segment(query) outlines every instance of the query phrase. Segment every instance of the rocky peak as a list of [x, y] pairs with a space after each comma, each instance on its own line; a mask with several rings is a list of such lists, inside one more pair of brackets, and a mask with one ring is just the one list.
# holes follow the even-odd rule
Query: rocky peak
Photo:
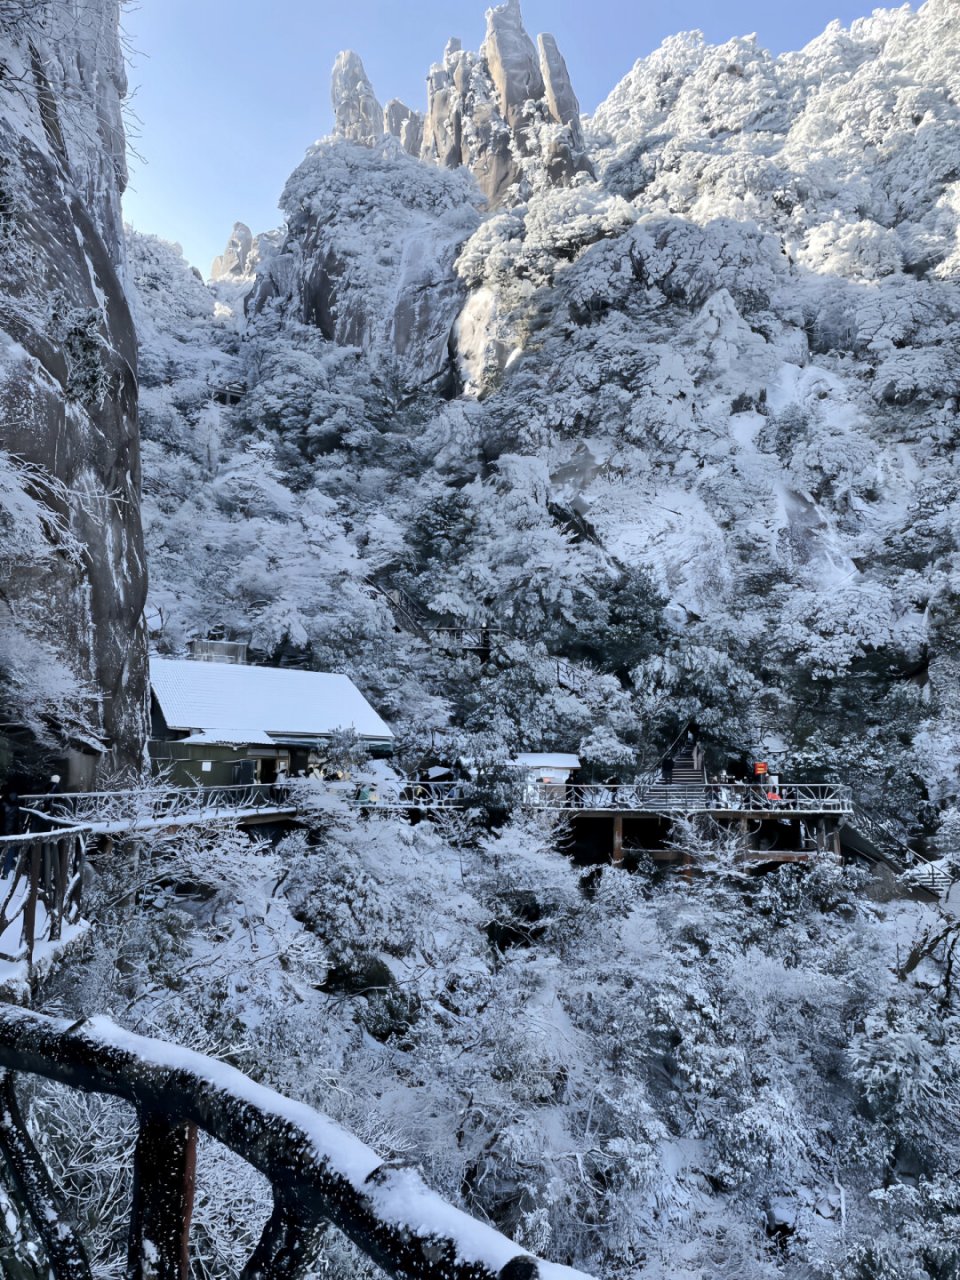
[[240, 221], [235, 223], [223, 254], [214, 259], [210, 271], [210, 279], [217, 281], [249, 276], [253, 265], [254, 237], [249, 227]]
[[[487, 32], [479, 54], [464, 51], [459, 38], [448, 41], [442, 61], [433, 65], [428, 78], [428, 107], [425, 120], [422, 158], [445, 167], [469, 167], [492, 207], [508, 201], [514, 188], [522, 192], [539, 184], [567, 185], [579, 171], [593, 172], [585, 152], [578, 103], [564, 60], [551, 34], [539, 37], [539, 53], [524, 28], [519, 0], [509, 0], [487, 11]], [[540, 125], [560, 126], [542, 131]]]
[[332, 73], [331, 95], [335, 116], [335, 134], [345, 140], [372, 146], [384, 136], [384, 114], [359, 56], [351, 49], [338, 54]]
[[486, 11], [487, 31], [481, 50], [494, 85], [500, 113], [513, 131], [530, 123], [526, 105], [527, 101], [543, 99], [545, 88], [537, 51], [523, 25], [519, 0], [509, 0], [503, 4]]
[[351, 51], [340, 53], [333, 68], [332, 99], [336, 117], [335, 136], [372, 147], [386, 135], [397, 138], [406, 152], [443, 168], [469, 168], [492, 208], [527, 194], [541, 185], [568, 185], [580, 171], [594, 172], [585, 151], [578, 103], [565, 62], [552, 35], [542, 34], [536, 47], [524, 27], [519, 0], [507, 0], [487, 11], [487, 32], [479, 52], [465, 51], [459, 38], [449, 39], [442, 60], [432, 66], [427, 78], [428, 102], [425, 116], [394, 98], [382, 110], [359, 57]]
[[395, 98], [387, 103], [384, 109], [384, 132], [399, 139], [405, 151], [410, 155], [419, 156], [422, 148], [424, 129], [424, 118], [422, 114], [409, 107], [400, 100]]
[[452, 37], [447, 43], [442, 60], [431, 67], [427, 78], [428, 101], [421, 155], [423, 159], [445, 168], [456, 168], [465, 163], [463, 151], [463, 117], [474, 66], [477, 61], [476, 55], [464, 51], [460, 40]]
[[572, 143], [581, 150], [583, 146], [583, 137], [580, 119], [580, 104], [574, 91], [565, 61], [552, 34], [543, 33], [538, 36], [540, 68], [543, 79], [545, 100], [551, 115], [555, 121], [569, 128]]

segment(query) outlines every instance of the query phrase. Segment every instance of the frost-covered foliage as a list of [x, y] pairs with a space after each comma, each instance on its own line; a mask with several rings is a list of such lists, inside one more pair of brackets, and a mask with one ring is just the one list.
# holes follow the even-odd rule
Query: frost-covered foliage
[[[168, 249], [134, 238], [143, 367], [154, 626], [161, 644], [177, 649], [189, 634], [215, 627], [249, 637], [260, 652], [349, 668], [393, 717], [426, 728], [491, 733], [510, 745], [572, 747], [610, 731], [640, 765], [691, 718], [720, 753], [750, 751], [768, 726], [810, 775], [840, 772], [877, 800], [854, 744], [866, 738], [901, 784], [894, 802], [908, 826], [957, 793], [956, 769], [945, 763], [935, 791], [912, 759], [918, 732], [935, 738], [952, 682], [938, 673], [950, 654], [930, 630], [956, 591], [958, 306], [950, 262], [956, 243], [952, 173], [960, 161], [951, 92], [960, 63], [949, 3], [931, 0], [917, 13], [902, 9], [829, 31], [799, 54], [773, 59], [750, 39], [711, 49], [698, 35], [677, 37], [636, 67], [590, 121], [600, 177], [540, 189], [483, 217], [470, 176], [414, 162], [390, 137], [370, 148], [329, 140], [312, 148], [283, 195], [288, 227], [264, 252], [243, 332]], [[487, 666], [446, 659], [395, 627], [375, 587], [403, 586], [442, 624], [500, 626], [505, 636]], [[209, 403], [216, 384], [245, 382], [247, 395], [233, 410]], [[581, 663], [575, 690], [550, 677], [552, 657]]]
[[[960, 1259], [950, 1180], [959, 1145], [956, 1001], [942, 951], [921, 942], [907, 961], [916, 930], [941, 928], [937, 910], [903, 902], [880, 908], [860, 898], [863, 876], [830, 863], [756, 879], [740, 870], [735, 843], [682, 826], [676, 840], [701, 868], [693, 880], [673, 872], [579, 872], [555, 851], [563, 833], [524, 819], [493, 832], [462, 819], [448, 826], [351, 815], [327, 804], [309, 828], [270, 847], [224, 831], [161, 837], [139, 848], [139, 882], [115, 863], [102, 865], [102, 914], [83, 964], [48, 987], [43, 998], [65, 1013], [106, 1007], [132, 1028], [210, 1051], [334, 1116], [390, 1157], [419, 1164], [431, 1185], [531, 1249], [607, 1277], [795, 1276], [881, 1275], [862, 1260], [874, 1249], [886, 1250], [906, 1274], [952, 1276]], [[33, 1109], [108, 1276], [122, 1249], [125, 1117], [115, 1109], [49, 1099], [44, 1091]], [[271, 1207], [266, 1185], [212, 1147], [201, 1154], [196, 1243], [198, 1276], [233, 1276]], [[331, 1237], [323, 1263], [332, 1277], [370, 1273]]]
[[[219, 285], [208, 291], [170, 246], [132, 235], [130, 256], [140, 334], [152, 638], [164, 652], [211, 633], [251, 640], [256, 658], [348, 670], [396, 727], [402, 764], [469, 757], [482, 774], [476, 797], [486, 820], [443, 827], [320, 811], [308, 831], [256, 851], [233, 839], [189, 846], [106, 943], [90, 959], [88, 1002], [120, 1009], [130, 1024], [209, 1047], [335, 1115], [388, 1153], [420, 1162], [434, 1186], [536, 1250], [608, 1276], [869, 1279], [957, 1274], [957, 1060], [952, 928], [920, 903], [869, 906], [860, 881], [830, 864], [753, 881], [738, 874], [732, 850], [691, 829], [676, 837], [705, 869], [683, 885], [662, 872], [580, 875], [561, 854], [563, 834], [508, 821], [504, 763], [515, 750], [576, 750], [598, 778], [648, 770], [689, 720], [716, 762], [776, 747], [787, 775], [848, 780], [871, 810], [929, 839], [947, 867], [957, 866], [960, 738], [957, 212], [959, 54], [953, 0], [931, 0], [830, 30], [801, 53], [774, 59], [749, 39], [710, 49], [698, 35], [679, 36], [636, 67], [588, 124], [598, 177], [520, 189], [493, 213], [480, 211], [470, 178], [417, 163], [389, 140], [367, 148], [328, 140], [312, 149], [284, 194], [287, 228], [265, 243], [245, 318]], [[430, 628], [489, 626], [489, 652], [430, 641]], [[332, 1274], [364, 1274], [346, 1255], [330, 1260]]]

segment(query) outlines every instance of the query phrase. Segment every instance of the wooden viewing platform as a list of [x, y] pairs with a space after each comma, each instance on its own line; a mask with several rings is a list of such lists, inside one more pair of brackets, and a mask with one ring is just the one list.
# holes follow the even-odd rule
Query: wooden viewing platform
[[[572, 784], [542, 785], [518, 780], [514, 801], [517, 807], [567, 819], [581, 856], [602, 855], [620, 863], [630, 853], [642, 853], [660, 862], [678, 858], [670, 843], [670, 826], [678, 819], [702, 816], [727, 827], [738, 826], [753, 862], [805, 861], [827, 850], [891, 862], [863, 832], [849, 788], [835, 783], [779, 783], [775, 789], [748, 783], [665, 782], [646, 779], [631, 784], [609, 785]], [[306, 817], [317, 800], [329, 797], [365, 814], [429, 814], [468, 809], [482, 802], [484, 789], [469, 781], [386, 780], [375, 785], [350, 781], [313, 782], [295, 779], [281, 783], [219, 787], [151, 788], [99, 793], [78, 793], [24, 797], [24, 802], [56, 822], [82, 825], [94, 838], [220, 821], [243, 826], [290, 822]]]
[[[780, 816], [852, 815], [854, 810], [851, 789], [837, 784], [779, 784], [773, 799], [763, 788], [748, 784], [684, 784], [640, 783], [613, 786], [580, 784], [560, 786], [524, 786], [519, 797], [520, 806], [578, 815], [643, 814], [659, 815], [699, 813], [729, 818], [760, 814]], [[319, 784], [294, 780], [279, 784], [254, 784], [225, 787], [172, 788], [25, 796], [23, 803], [59, 818], [80, 821], [92, 831], [163, 825], [190, 817], [205, 819], [242, 815], [248, 820], [295, 816], [302, 808], [301, 786], [312, 792]], [[462, 781], [400, 781], [366, 787], [344, 782], [321, 783], [322, 791], [355, 808], [399, 811], [413, 809], [459, 809], [469, 807], [478, 790], [475, 784]]]
[[54, 821], [80, 823], [92, 834], [110, 835], [167, 828], [213, 821], [235, 821], [242, 825], [253, 825], [296, 818], [299, 809], [286, 788], [262, 784], [248, 784], [228, 787], [148, 788], [113, 791], [24, 796], [22, 802], [41, 817]]

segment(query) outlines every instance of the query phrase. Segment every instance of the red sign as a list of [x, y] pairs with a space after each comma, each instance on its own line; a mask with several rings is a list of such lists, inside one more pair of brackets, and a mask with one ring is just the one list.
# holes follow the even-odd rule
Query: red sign
[[756, 762], [753, 767], [754, 777], [762, 777], [768, 774], [768, 766], [766, 762]]

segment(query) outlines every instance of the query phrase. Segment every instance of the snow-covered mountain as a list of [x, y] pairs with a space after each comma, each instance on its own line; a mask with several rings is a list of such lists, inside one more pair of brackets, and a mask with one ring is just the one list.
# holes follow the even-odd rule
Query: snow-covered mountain
[[[773, 58], [748, 38], [713, 49], [696, 33], [676, 37], [636, 66], [590, 119], [580, 120], [549, 36], [534, 51], [514, 2], [490, 10], [485, 46], [475, 55], [451, 47], [432, 73], [420, 154], [393, 129], [355, 55], [341, 55], [333, 74], [338, 134], [313, 146], [283, 192], [286, 227], [259, 259], [236, 367], [249, 388], [242, 405], [225, 416], [206, 491], [164, 497], [167, 514], [150, 515], [168, 644], [198, 623], [196, 597], [158, 564], [169, 525], [247, 468], [285, 494], [255, 505], [295, 562], [310, 539], [296, 530], [319, 518], [323, 551], [297, 572], [245, 537], [244, 570], [223, 585], [217, 621], [270, 645], [307, 644], [349, 665], [397, 716], [443, 698], [453, 728], [500, 735], [512, 745], [580, 747], [627, 768], [690, 717], [724, 755], [764, 741], [786, 747], [792, 768], [847, 775], [866, 798], [928, 826], [957, 786], [951, 626], [956, 587], [957, 235], [960, 166], [958, 22], [950, 0], [931, 0], [827, 32], [800, 53]], [[386, 637], [391, 622], [363, 586], [369, 577], [400, 581], [443, 622], [493, 620], [510, 638], [502, 660], [462, 681]], [[547, 144], [559, 131], [584, 149], [585, 163], [558, 173]], [[584, 664], [580, 692], [558, 691], [548, 660], [559, 655]], [[511, 179], [489, 184], [488, 125], [510, 154]], [[437, 146], [441, 107], [467, 144], [457, 152]], [[345, 606], [315, 611], [312, 602], [348, 583]], [[215, 500], [229, 527], [250, 509]], [[207, 413], [201, 388], [181, 430]], [[510, 691], [522, 670], [531, 693], [518, 702]], [[160, 458], [147, 489], [170, 485]], [[226, 332], [212, 323], [206, 341], [213, 350]], [[436, 87], [445, 65], [458, 89]]]
[[[481, 804], [418, 821], [299, 782], [301, 828], [265, 840], [202, 822], [135, 836], [96, 863], [84, 947], [36, 985], [35, 1003], [81, 1023], [105, 1009], [128, 1026], [211, 1052], [335, 1119], [526, 1248], [614, 1280], [955, 1280], [960, 1262], [956, 1169], [960, 1145], [955, 916], [828, 856], [760, 876], [742, 863], [740, 837], [679, 820], [670, 834], [686, 870], [575, 866], [563, 827], [510, 803], [504, 761], [518, 749], [576, 750], [593, 776], [631, 778], [693, 721], [714, 765], [762, 747], [796, 776], [845, 778], [868, 806], [938, 853], [947, 879], [960, 876], [957, 370], [960, 26], [954, 0], [883, 12], [776, 60], [747, 39], [711, 49], [698, 34], [678, 36], [636, 66], [591, 119], [583, 119], [556, 41], [527, 37], [516, 0], [492, 9], [479, 52], [451, 43], [430, 73], [426, 111], [379, 101], [356, 53], [338, 57], [332, 82], [338, 132], [310, 149], [282, 194], [286, 225], [259, 237], [237, 224], [206, 285], [172, 245], [131, 231], [123, 258], [115, 215], [122, 178], [115, 0], [41, 6], [53, 27], [25, 26], [32, 6], [0, 0], [0, 243], [7, 289], [0, 334], [0, 502], [6, 575], [0, 594], [0, 701], [47, 742], [84, 733], [129, 762], [142, 734], [142, 574], [131, 316], [137, 332], [150, 642], [169, 654], [210, 633], [249, 640], [253, 659], [350, 672], [393, 725], [399, 768], [467, 756], [482, 774]], [[25, 1098], [31, 1125], [104, 1279], [124, 1273], [136, 1118], [113, 1101], [39, 1086]], [[192, 1241], [196, 1274], [219, 1280], [240, 1274], [274, 1205], [268, 1184], [222, 1146], [201, 1142]], [[47, 1273], [19, 1202], [0, 1186], [0, 1271], [35, 1280]], [[373, 1280], [374, 1266], [325, 1230], [317, 1274]], [[431, 627], [483, 625], [490, 653], [431, 640]], [[375, 775], [345, 739], [327, 762], [374, 787]]]

